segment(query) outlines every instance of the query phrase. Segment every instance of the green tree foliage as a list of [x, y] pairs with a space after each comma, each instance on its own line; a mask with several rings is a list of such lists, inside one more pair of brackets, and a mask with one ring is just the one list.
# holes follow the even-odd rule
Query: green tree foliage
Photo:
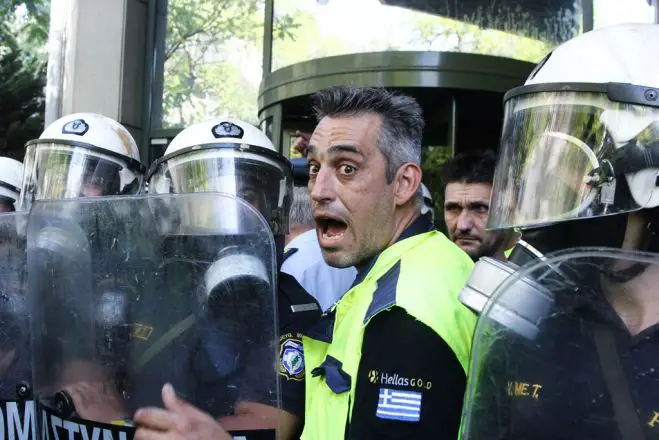
[[0, 27], [0, 155], [7, 156], [22, 160], [25, 142], [39, 136], [43, 129], [44, 109], [45, 104], [44, 91], [46, 79], [46, 69], [43, 46], [47, 39], [48, 19], [49, 15], [48, 2], [44, 1], [22, 2], [14, 0], [0, 0], [0, 16], [2, 20]]
[[30, 51], [38, 52], [45, 44], [48, 38], [49, 21], [50, 11], [50, 1], [46, 0], [32, 0], [28, 1], [20, 0], [0, 0], [0, 15], [3, 23], [8, 23], [17, 35], [21, 44], [28, 46]]
[[[432, 50], [457, 51], [504, 56], [536, 62], [552, 48], [553, 41], [563, 39], [574, 30], [574, 17], [566, 15], [546, 23], [545, 29], [529, 29], [521, 34], [490, 29], [479, 26], [479, 16], [469, 17], [462, 21], [384, 5], [375, 0], [316, 2], [304, 0], [275, 0], [274, 13], [272, 67], [276, 69], [303, 61], [342, 54], [386, 50]], [[265, 0], [170, 0], [168, 5], [164, 91], [164, 127], [181, 127], [212, 116], [230, 115], [255, 123], [258, 91], [262, 73], [262, 55]], [[479, 10], [478, 14], [488, 14], [488, 20], [498, 20], [501, 29], [521, 18], [516, 11]], [[369, 31], [354, 26], [349, 14], [341, 15], [342, 9], [357, 9], [362, 14], [372, 13], [363, 17]]]
[[[164, 105], [164, 126], [185, 126], [214, 115], [230, 115], [257, 124], [256, 106], [258, 86], [262, 72], [261, 67], [265, 0], [170, 0], [168, 5], [167, 32], [165, 52]], [[293, 15], [284, 15], [276, 18], [273, 32], [277, 37], [286, 38], [298, 25]]]

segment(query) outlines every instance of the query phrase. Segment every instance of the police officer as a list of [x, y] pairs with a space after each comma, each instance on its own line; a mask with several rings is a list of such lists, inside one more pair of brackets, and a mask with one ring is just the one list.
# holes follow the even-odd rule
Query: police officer
[[[60, 118], [48, 126], [38, 139], [26, 143], [25, 174], [21, 190], [20, 210], [30, 210], [38, 200], [74, 199], [85, 197], [136, 194], [142, 185], [145, 168], [141, 163], [137, 146], [129, 131], [113, 119], [95, 113], [77, 113]], [[87, 325], [92, 318], [80, 310], [91, 304], [79, 304], [81, 308], [72, 307], [67, 319], [51, 314], [53, 310], [75, 302], [79, 295], [88, 294], [90, 303], [99, 305], [97, 312], [101, 313], [109, 308], [102, 301], [114, 302], [114, 292], [107, 296], [98, 285], [86, 292], [86, 285], [63, 276], [72, 272], [77, 259], [88, 250], [88, 238], [80, 230], [81, 210], [64, 212], [61, 204], [53, 203], [33, 218], [37, 222], [28, 227], [28, 241], [33, 238], [33, 250], [41, 248], [45, 252], [50, 252], [50, 261], [56, 264], [47, 267], [28, 257], [28, 266], [34, 269], [28, 276], [35, 280], [30, 291], [35, 297], [42, 293], [46, 301], [32, 303], [32, 318], [41, 324], [36, 328], [60, 329], [62, 335], [80, 334], [82, 340], [91, 329]], [[62, 356], [64, 344], [55, 334], [45, 335], [41, 331], [33, 336], [34, 376], [52, 383], [60, 380], [68, 386], [63, 389], [76, 407], [82, 410], [81, 417], [94, 420], [109, 421], [124, 416], [117, 389], [109, 399], [102, 388], [102, 382], [110, 382], [111, 378], [82, 346], [77, 347], [80, 362], [66, 362]], [[60, 285], [44, 287], [48, 292], [42, 291], [38, 281], [48, 269], [62, 275]], [[109, 233], [96, 239], [110, 241], [118, 239], [113, 233], [114, 229], [110, 226], [115, 219], [109, 215], [100, 215], [92, 220], [102, 222]], [[29, 234], [50, 224], [63, 234], [59, 240], [56, 235], [35, 237]], [[72, 377], [82, 378], [82, 371], [96, 378], [92, 382], [68, 380]], [[103, 401], [101, 405], [85, 405], [81, 402], [95, 399]]]
[[20, 162], [14, 159], [6, 157], [0, 157], [0, 212], [11, 212], [15, 211], [20, 192], [20, 188], [22, 183], [23, 173], [23, 164]]
[[[14, 381], [10, 380], [3, 381], [2, 388], [7, 384], [11, 389], [10, 394], [14, 392], [15, 386], [21, 381], [29, 381], [29, 357], [23, 348], [28, 341], [25, 322], [18, 322], [23, 320], [25, 316], [18, 320], [17, 312], [26, 312], [22, 294], [23, 285], [24, 247], [17, 235], [16, 222], [17, 217], [0, 217], [0, 249], [2, 253], [0, 266], [3, 272], [0, 278], [0, 291], [5, 302], [2, 307], [3, 313], [2, 319], [4, 339], [13, 347], [2, 351], [6, 360], [0, 373], [2, 377], [14, 376]], [[0, 213], [6, 213], [15, 212], [18, 203], [23, 174], [23, 164], [15, 159], [0, 156]], [[10, 365], [14, 365], [13, 371], [21, 370], [18, 376], [24, 376], [19, 379], [15, 374], [7, 374]]]
[[[19, 197], [23, 168], [22, 163], [11, 158], [1, 157], [0, 162], [0, 327], [0, 398], [3, 413], [8, 414], [17, 412], [24, 416], [34, 408], [31, 398], [31, 377], [28, 324], [28, 312], [25, 299], [25, 237], [18, 234], [18, 226], [25, 218], [25, 213], [15, 211]], [[18, 429], [23, 430], [28, 436], [32, 436], [34, 431], [33, 423], [27, 422], [19, 424]], [[14, 436], [16, 430], [10, 427], [7, 432]]]
[[540, 62], [523, 86], [507, 93], [500, 159], [496, 171], [488, 227], [498, 229], [523, 226], [525, 239], [543, 253], [579, 246], [599, 246], [598, 250], [560, 254], [518, 274], [516, 283], [503, 286], [485, 309], [474, 345], [474, 360], [462, 439], [659, 439], [659, 419], [656, 404], [659, 371], [655, 368], [659, 309], [656, 298], [659, 209], [659, 81], [657, 60], [646, 54], [659, 52], [659, 25], [616, 25], [589, 32], [559, 46]]
[[[202, 435], [197, 429], [215, 438], [221, 438], [224, 430], [245, 431], [248, 439], [250, 430], [279, 428], [279, 439], [292, 438], [300, 429], [304, 413], [304, 366], [301, 335], [320, 317], [319, 307], [315, 300], [302, 289], [291, 275], [279, 273], [277, 299], [279, 326], [279, 358], [278, 369], [280, 375], [282, 410], [276, 410], [269, 390], [261, 388], [273, 366], [266, 359], [257, 369], [253, 364], [235, 378], [240, 382], [234, 414], [228, 416], [209, 403], [214, 395], [221, 395], [226, 384], [218, 382], [208, 388], [209, 399], [195, 397], [187, 404], [173, 393], [174, 388], [180, 395], [187, 395], [186, 389], [164, 387], [163, 394], [164, 409], [146, 408], [136, 412], [135, 421], [138, 427], [136, 438], [169, 438], [175, 434], [186, 439]], [[152, 166], [148, 177], [149, 193], [156, 194], [224, 193], [240, 198], [255, 207], [267, 222], [274, 236], [279, 262], [282, 258], [285, 235], [288, 229], [288, 212], [290, 205], [292, 179], [290, 163], [276, 151], [270, 140], [257, 128], [245, 122], [233, 119], [220, 119], [194, 125], [179, 133], [169, 145], [163, 157]], [[234, 303], [225, 297], [219, 305], [224, 309], [219, 321], [232, 317], [243, 325], [258, 320], [259, 311], [264, 307], [254, 306], [249, 299], [251, 288], [246, 288], [245, 295]], [[225, 273], [230, 270], [256, 272], [247, 258], [240, 258], [249, 248], [249, 242], [241, 243], [235, 242], [236, 253], [224, 260], [220, 259], [207, 270], [206, 279], [220, 279], [229, 276]], [[208, 356], [220, 359], [228, 341], [222, 341], [206, 332], [204, 346]], [[230, 263], [231, 257], [240, 260], [241, 264]], [[202, 214], [198, 207], [190, 207], [195, 212]], [[241, 356], [254, 355], [251, 350]], [[220, 425], [213, 421], [220, 416]], [[203, 372], [199, 369], [195, 374], [202, 376]], [[192, 391], [191, 396], [200, 395]]]

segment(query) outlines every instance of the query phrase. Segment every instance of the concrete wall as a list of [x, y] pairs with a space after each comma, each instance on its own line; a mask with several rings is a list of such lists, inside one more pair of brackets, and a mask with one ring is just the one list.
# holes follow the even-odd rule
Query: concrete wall
[[138, 141], [142, 138], [144, 74], [147, 28], [147, 0], [51, 0], [51, 25], [49, 39], [48, 83], [46, 97], [46, 125], [61, 116], [77, 112], [95, 112], [116, 119], [127, 127]]

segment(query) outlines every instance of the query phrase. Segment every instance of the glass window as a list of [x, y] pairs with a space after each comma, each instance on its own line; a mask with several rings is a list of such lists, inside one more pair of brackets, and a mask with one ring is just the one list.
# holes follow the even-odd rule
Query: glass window
[[441, 178], [441, 171], [442, 167], [452, 156], [452, 147], [443, 145], [445, 146], [425, 146], [422, 151], [422, 161], [421, 165], [423, 172], [423, 182], [428, 188], [431, 193], [435, 210], [435, 224], [437, 228], [443, 232], [447, 232], [443, 218], [444, 193]]
[[262, 73], [262, 57], [264, 14], [264, 0], [168, 0], [167, 27], [165, 49], [163, 96], [163, 127], [182, 127], [214, 117], [226, 115], [239, 118], [257, 125], [257, 95]]
[[[580, 11], [574, 0], [545, 0], [541, 6], [527, 6], [538, 2], [523, 0], [501, 0], [493, 11], [490, 0], [475, 0], [459, 2], [443, 2], [427, 0], [274, 0], [273, 45], [272, 66], [276, 69], [302, 61], [335, 55], [387, 50], [456, 51], [497, 55], [538, 62], [556, 43], [569, 38], [579, 31]], [[179, 128], [210, 118], [224, 115], [235, 117], [257, 124], [257, 97], [262, 74], [262, 61], [265, 0], [168, 0], [167, 27], [164, 54], [164, 75], [162, 109], [162, 121], [154, 121], [154, 128]]]
[[261, 122], [260, 128], [268, 138], [272, 140], [273, 134], [273, 117], [267, 117], [266, 119]]
[[611, 25], [626, 23], [653, 23], [655, 18], [655, 12], [654, 7], [649, 4], [648, 0], [593, 0], [594, 28], [598, 28]]
[[[581, 28], [580, 2], [560, 0], [542, 2], [543, 6], [538, 6], [536, 2], [500, 1], [494, 10], [490, 1], [450, 2], [408, 0], [274, 0], [273, 53], [273, 70], [299, 62], [317, 58], [344, 54], [387, 50], [454, 51], [495, 55], [535, 62], [542, 58], [554, 45], [575, 36]], [[464, 17], [457, 21], [455, 17]]]

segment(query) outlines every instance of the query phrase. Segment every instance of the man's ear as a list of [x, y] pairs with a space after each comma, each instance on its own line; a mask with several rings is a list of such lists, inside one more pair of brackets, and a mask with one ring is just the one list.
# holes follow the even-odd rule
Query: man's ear
[[402, 206], [409, 202], [411, 198], [416, 198], [417, 193], [421, 184], [422, 172], [421, 168], [417, 164], [411, 163], [407, 163], [398, 168], [394, 180], [394, 201], [397, 206]]

